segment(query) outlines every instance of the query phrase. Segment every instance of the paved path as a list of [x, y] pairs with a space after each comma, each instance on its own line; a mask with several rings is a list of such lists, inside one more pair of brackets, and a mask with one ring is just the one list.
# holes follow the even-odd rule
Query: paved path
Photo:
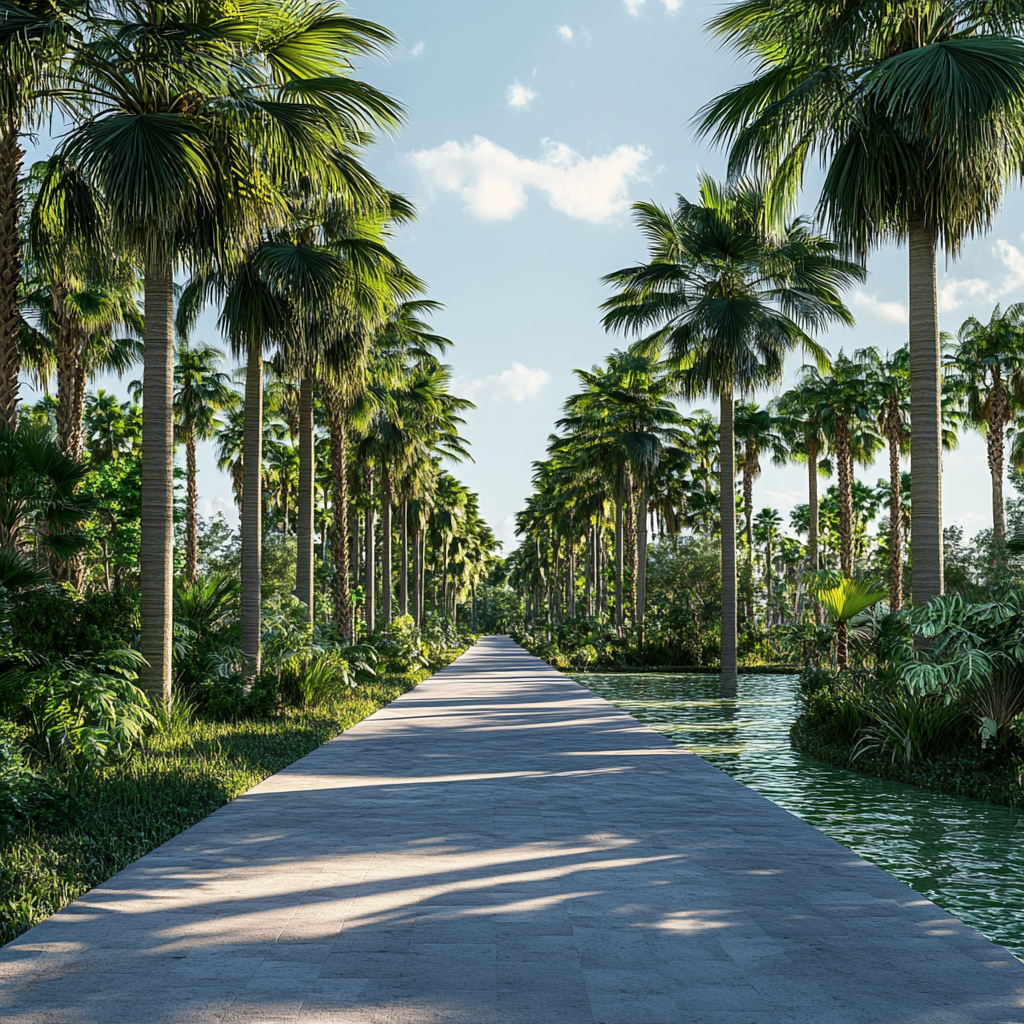
[[432, 680], [171, 841], [0, 952], [0, 1019], [9, 1024], [141, 1024], [316, 1022], [339, 1024], [791, 1024], [1024, 1022], [1024, 964], [876, 868], [502, 639], [489, 638]]

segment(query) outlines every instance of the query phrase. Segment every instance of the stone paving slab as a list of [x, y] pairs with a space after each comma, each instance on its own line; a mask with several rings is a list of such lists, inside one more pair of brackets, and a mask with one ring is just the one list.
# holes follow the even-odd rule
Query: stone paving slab
[[0, 1019], [11, 1024], [561, 1024], [957, 1024], [1024, 1022], [1024, 965], [1002, 949], [853, 853], [551, 669], [504, 638], [488, 638], [430, 681], [175, 838], [0, 951]]

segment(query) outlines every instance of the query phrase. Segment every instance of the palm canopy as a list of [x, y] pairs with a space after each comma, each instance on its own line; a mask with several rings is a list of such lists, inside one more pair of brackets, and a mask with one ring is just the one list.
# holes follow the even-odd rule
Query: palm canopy
[[673, 212], [648, 202], [634, 205], [635, 220], [648, 241], [649, 262], [608, 275], [605, 282], [618, 288], [618, 293], [602, 305], [605, 326], [643, 336], [645, 350], [663, 352], [684, 371], [681, 388], [688, 397], [731, 390], [747, 391], [782, 378], [786, 353], [801, 347], [825, 369], [829, 357], [810, 334], [836, 322], [851, 325], [854, 319], [841, 300], [841, 289], [864, 278], [863, 267], [840, 257], [836, 243], [811, 232], [804, 217], [791, 221], [783, 232], [774, 233], [764, 228], [768, 196], [761, 185], [744, 179], [724, 185], [702, 175], [698, 203], [680, 196]]
[[767, 176], [773, 201], [767, 212], [776, 219], [798, 199], [808, 159], [818, 156], [827, 170], [819, 208], [835, 236], [862, 256], [879, 243], [905, 239], [913, 217], [922, 218], [948, 251], [955, 252], [965, 236], [988, 227], [1001, 199], [1004, 180], [1019, 171], [1024, 139], [1020, 113], [1024, 95], [1024, 8], [1014, 0], [924, 0], [897, 4], [875, 0], [840, 0], [827, 4], [809, 4], [799, 0], [742, 0], [712, 18], [709, 31], [757, 64], [756, 79], [716, 98], [698, 114], [699, 132], [731, 145], [730, 172], [736, 174], [754, 168]]

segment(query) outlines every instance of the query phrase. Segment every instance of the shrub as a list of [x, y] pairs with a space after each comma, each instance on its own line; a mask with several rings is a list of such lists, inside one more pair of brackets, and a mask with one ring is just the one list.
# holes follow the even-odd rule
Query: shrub
[[139, 635], [138, 592], [129, 588], [120, 588], [108, 594], [101, 592], [83, 600], [67, 585], [50, 585], [22, 593], [12, 600], [8, 615], [14, 645], [21, 649], [58, 657], [135, 646]]

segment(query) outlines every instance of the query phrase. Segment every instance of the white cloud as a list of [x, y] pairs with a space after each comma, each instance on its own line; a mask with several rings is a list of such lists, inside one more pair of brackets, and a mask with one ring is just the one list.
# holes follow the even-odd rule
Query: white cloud
[[409, 54], [411, 58], [416, 58], [423, 54], [425, 47], [425, 43], [422, 41], [418, 41], [412, 48]]
[[901, 303], [880, 300], [875, 296], [858, 289], [850, 297], [849, 304], [854, 310], [858, 311], [870, 319], [886, 323], [903, 324], [908, 323], [908, 312], [906, 306]]
[[[624, 0], [627, 11], [631, 16], [637, 16], [647, 0]], [[669, 14], [679, 10], [682, 5], [682, 0], [661, 0]]]
[[510, 107], [521, 109], [527, 108], [538, 95], [537, 93], [528, 87], [521, 84], [517, 81], [508, 87], [507, 94], [507, 100]]
[[540, 392], [551, 380], [551, 374], [542, 369], [531, 369], [514, 360], [511, 367], [501, 373], [465, 382], [456, 382], [453, 388], [457, 393], [475, 402], [511, 400], [518, 403], [537, 396]]
[[567, 25], [561, 25], [557, 30], [561, 39], [566, 42], [571, 42], [574, 37], [574, 33], [571, 27]]
[[415, 152], [411, 159], [431, 188], [459, 194], [475, 216], [487, 220], [511, 220], [528, 204], [528, 187], [546, 193], [553, 208], [572, 217], [596, 223], [606, 221], [628, 208], [628, 185], [640, 176], [640, 170], [651, 154], [643, 147], [621, 146], [608, 155], [586, 159], [564, 144], [548, 144], [542, 159], [536, 160], [521, 157], [478, 135], [467, 145], [451, 141], [432, 150]]
[[948, 277], [938, 289], [939, 306], [940, 312], [952, 312], [972, 301], [991, 305], [1020, 291], [1024, 284], [1024, 253], [1006, 240], [998, 238], [991, 253], [1003, 264], [1006, 273], [997, 281], [988, 281], [976, 278], [961, 279]]
[[519, 545], [521, 538], [517, 537], [516, 532], [517, 523], [514, 515], [508, 515], [502, 519], [495, 530], [496, 539], [504, 543], [508, 549], [514, 549]]

